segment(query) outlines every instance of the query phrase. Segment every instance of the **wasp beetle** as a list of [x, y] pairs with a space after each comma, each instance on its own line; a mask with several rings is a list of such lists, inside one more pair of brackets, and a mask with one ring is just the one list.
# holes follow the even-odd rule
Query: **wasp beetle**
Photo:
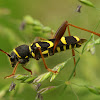
[[[9, 78], [15, 75], [16, 69], [19, 63], [20, 64], [21, 64], [23, 68], [31, 73], [32, 76], [32, 72], [31, 70], [24, 67], [24, 65], [28, 62], [30, 58], [35, 58], [33, 59], [40, 60], [38, 59], [42, 58], [45, 68], [49, 71], [55, 73], [57, 73], [57, 71], [53, 71], [53, 70], [48, 68], [45, 62], [44, 58], [50, 56], [51, 56], [58, 52], [67, 50], [68, 49], [72, 49], [72, 55], [75, 56], [75, 53], [73, 48], [77, 48], [81, 47], [81, 45], [87, 40], [85, 39], [81, 39], [76, 36], [71, 36], [69, 26], [70, 26], [86, 31], [94, 34], [98, 36], [100, 36], [100, 34], [89, 30], [87, 29], [82, 28], [71, 24], [66, 21], [58, 28], [58, 30], [56, 32], [55, 36], [51, 39], [38, 41], [33, 43], [29, 46], [25, 44], [19, 46], [12, 50], [11, 54], [10, 54], [6, 52], [1, 49], [0, 50], [0, 51], [4, 53], [9, 57], [11, 64], [12, 67], [14, 67], [13, 71], [11, 75], [5, 77], [5, 78]], [[66, 30], [66, 28], [68, 28], [68, 32], [69, 36], [65, 37], [63, 37], [64, 34]], [[75, 57], [74, 59], [74, 66], [75, 64]]]

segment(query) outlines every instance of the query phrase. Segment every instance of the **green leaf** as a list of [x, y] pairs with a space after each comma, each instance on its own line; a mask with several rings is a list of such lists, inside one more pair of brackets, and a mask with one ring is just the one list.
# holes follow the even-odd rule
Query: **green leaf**
[[91, 7], [95, 7], [93, 3], [87, 0], [79, 0], [80, 2], [86, 5]]
[[37, 77], [33, 82], [34, 83], [39, 83], [45, 80], [50, 77], [52, 73], [50, 72], [46, 72], [48, 73], [45, 73]]
[[18, 75], [14, 75], [14, 79], [15, 78], [18, 80], [23, 80], [23, 81], [27, 79], [29, 76], [30, 75], [26, 75], [16, 74]]
[[63, 68], [66, 63], [67, 62], [64, 62], [54, 67], [52, 70], [56, 70], [58, 73], [54, 74], [56, 73], [53, 74], [50, 80], [50, 82], [54, 80], [62, 68]]
[[33, 81], [36, 77], [37, 76], [33, 76], [28, 78], [23, 82], [28, 83], [32, 83]]
[[91, 92], [97, 95], [100, 95], [100, 86], [99, 88], [97, 87], [91, 86], [87, 86], [85, 85], [86, 88]]

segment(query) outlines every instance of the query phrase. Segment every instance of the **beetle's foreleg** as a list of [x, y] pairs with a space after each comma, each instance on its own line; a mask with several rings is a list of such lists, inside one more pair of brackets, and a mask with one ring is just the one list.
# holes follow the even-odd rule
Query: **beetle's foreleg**
[[14, 76], [16, 72], [17, 67], [19, 63], [18, 61], [17, 64], [15, 66], [11, 75], [4, 77], [6, 80], [6, 78], [10, 78]]

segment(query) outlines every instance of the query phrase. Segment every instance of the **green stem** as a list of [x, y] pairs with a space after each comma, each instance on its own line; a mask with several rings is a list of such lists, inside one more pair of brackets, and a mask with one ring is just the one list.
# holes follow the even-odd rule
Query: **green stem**
[[68, 81], [71, 79], [76, 69], [76, 67], [79, 61], [80, 61], [80, 56], [77, 61], [73, 70], [69, 78], [68, 77]]
[[88, 41], [87, 41], [83, 47], [81, 55], [82, 54], [83, 54], [85, 50], [85, 48], [92, 38], [93, 36], [93, 34], [92, 34]]
[[[86, 42], [82, 50], [82, 53], [80, 54], [83, 54], [85, 50], [85, 48], [92, 38], [94, 42], [94, 35], [93, 33], [87, 42]], [[94, 32], [96, 30], [100, 23], [100, 19], [98, 23], [94, 29]]]
[[75, 85], [79, 87], [84, 87], [84, 85], [82, 85], [76, 84], [71, 82], [72, 85]]

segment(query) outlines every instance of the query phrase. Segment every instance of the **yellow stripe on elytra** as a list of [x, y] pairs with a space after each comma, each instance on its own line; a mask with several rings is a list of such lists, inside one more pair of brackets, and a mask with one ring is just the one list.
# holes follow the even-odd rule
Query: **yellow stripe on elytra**
[[69, 48], [70, 50], [72, 47], [70, 43]]
[[29, 45], [29, 50], [33, 57], [35, 57], [35, 55], [32, 51], [30, 46]]
[[47, 48], [50, 48], [54, 46], [54, 43], [51, 41], [43, 41], [49, 43], [50, 46]]
[[63, 48], [65, 52], [66, 49], [66, 46], [64, 44]]
[[32, 42], [31, 47], [33, 44]]
[[76, 48], [76, 44], [75, 43], [74, 48]]
[[66, 39], [65, 41], [65, 37], [63, 37], [62, 36], [61, 41], [63, 44], [67, 44]]
[[76, 36], [72, 36], [77, 40], [77, 42], [81, 40]]
[[13, 49], [14, 52], [20, 59], [21, 57], [15, 49]]
[[31, 47], [29, 45], [29, 50], [31, 54]]
[[35, 55], [32, 51], [32, 56], [35, 57]]
[[48, 54], [48, 50], [46, 50], [41, 53], [43, 54]]
[[28, 56], [24, 57], [27, 58], [28, 58]]
[[60, 52], [60, 50], [61, 52], [60, 47], [57, 47], [57, 51]]
[[37, 43], [35, 44], [37, 48], [38, 47], [41, 48], [41, 46]]

